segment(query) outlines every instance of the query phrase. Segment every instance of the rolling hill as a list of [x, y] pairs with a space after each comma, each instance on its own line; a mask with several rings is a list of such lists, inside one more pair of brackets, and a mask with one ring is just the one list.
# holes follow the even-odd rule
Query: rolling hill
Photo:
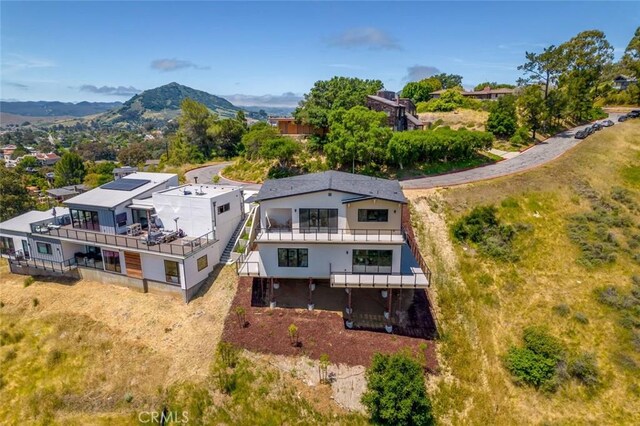
[[18, 101], [0, 101], [0, 110], [4, 113], [27, 117], [82, 117], [105, 112], [122, 105], [122, 102], [89, 102], [85, 101], [76, 103], [53, 101], [28, 101], [24, 102]]
[[[180, 105], [184, 99], [189, 98], [201, 103], [208, 107], [213, 112], [224, 118], [235, 117], [238, 111], [243, 110], [223, 98], [173, 82], [156, 88], [144, 91], [134, 96], [119, 107], [100, 115], [96, 120], [108, 123], [133, 123], [145, 121], [162, 121], [174, 118], [180, 113]], [[267, 118], [265, 114], [257, 112], [247, 112], [248, 117], [258, 120]]]

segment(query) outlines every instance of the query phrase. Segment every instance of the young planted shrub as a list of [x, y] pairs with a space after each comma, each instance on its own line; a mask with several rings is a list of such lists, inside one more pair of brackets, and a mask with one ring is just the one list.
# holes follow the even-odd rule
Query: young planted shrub
[[568, 373], [573, 377], [577, 379], [586, 386], [596, 386], [599, 382], [599, 371], [594, 353], [583, 352], [571, 359], [568, 365]]

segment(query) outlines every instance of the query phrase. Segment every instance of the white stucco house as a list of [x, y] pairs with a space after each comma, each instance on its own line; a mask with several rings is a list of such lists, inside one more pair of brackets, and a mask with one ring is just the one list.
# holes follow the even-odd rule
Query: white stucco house
[[0, 240], [5, 258], [9, 256], [12, 272], [38, 275], [41, 271], [74, 272], [85, 278], [125, 285], [146, 291], [151, 288], [182, 293], [187, 301], [194, 295], [219, 263], [222, 252], [238, 228], [245, 215], [243, 193], [239, 187], [214, 185], [178, 185], [178, 177], [174, 174], [136, 172], [64, 201], [66, 208], [58, 208], [55, 217], [52, 212], [29, 212], [0, 224]]
[[[272, 306], [275, 306], [273, 287], [285, 280], [308, 280], [310, 287], [315, 288], [315, 283], [325, 283], [334, 288], [379, 288], [384, 294], [393, 289], [425, 289], [429, 284], [430, 274], [418, 252], [412, 237], [403, 228], [403, 214], [407, 201], [397, 181], [333, 171], [266, 181], [255, 198], [259, 204], [248, 250], [236, 263], [239, 276], [266, 278], [269, 282]], [[351, 297], [349, 297], [347, 311], [351, 311]]]

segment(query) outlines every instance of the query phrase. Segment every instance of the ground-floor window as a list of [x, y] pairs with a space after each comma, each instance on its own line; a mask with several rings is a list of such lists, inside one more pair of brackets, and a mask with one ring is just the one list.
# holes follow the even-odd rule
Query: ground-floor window
[[5, 237], [0, 237], [0, 249], [2, 254], [12, 254], [15, 252], [15, 248], [13, 238]]
[[308, 249], [296, 248], [278, 248], [278, 267], [308, 267]]
[[392, 261], [392, 250], [353, 250], [353, 272], [362, 273], [366, 272], [369, 273], [391, 273]]
[[119, 252], [115, 251], [103, 250], [103, 259], [105, 270], [121, 273], [120, 254]]
[[48, 243], [38, 242], [36, 244], [37, 248], [37, 252], [40, 254], [52, 255], [52, 245]]
[[167, 282], [178, 284], [180, 283], [179, 268], [179, 263], [174, 261], [164, 260], [165, 274]]
[[207, 255], [205, 255], [197, 259], [197, 265], [198, 271], [200, 271], [208, 267], [208, 259]]

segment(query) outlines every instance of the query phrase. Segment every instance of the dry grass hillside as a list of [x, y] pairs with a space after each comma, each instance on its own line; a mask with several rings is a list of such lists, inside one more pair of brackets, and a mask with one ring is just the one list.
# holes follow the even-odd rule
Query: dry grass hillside
[[330, 391], [317, 387], [313, 389], [271, 367], [268, 360], [255, 359], [244, 354], [234, 354], [235, 368], [221, 366], [221, 357], [216, 355], [224, 321], [236, 288], [237, 278], [232, 267], [223, 268], [207, 292], [186, 305], [179, 297], [163, 294], [144, 294], [120, 287], [85, 281], [70, 283], [37, 281], [25, 287], [25, 277], [10, 274], [4, 260], [0, 268], [0, 397], [0, 424], [120, 425], [140, 424], [139, 414], [165, 409], [170, 412], [187, 413], [191, 424], [281, 424], [289, 419], [305, 418], [304, 424], [324, 424], [343, 421], [358, 424], [362, 422], [362, 416], [348, 414], [333, 402]]
[[[560, 424], [640, 424], [640, 219], [640, 122], [633, 121], [593, 135], [559, 159], [534, 171], [481, 183], [447, 189], [408, 192], [418, 216], [418, 235], [434, 269], [437, 310], [442, 330], [439, 358], [443, 368], [442, 375], [432, 380], [430, 387], [436, 413], [442, 424]], [[569, 356], [588, 352], [595, 356], [598, 371], [597, 384], [588, 386], [573, 378], [567, 379], [553, 392], [517, 384], [505, 367], [504, 356], [512, 345], [520, 345], [523, 328], [542, 325], [564, 345]], [[510, 260], [497, 260], [483, 253], [480, 246], [452, 241], [451, 225], [477, 205], [495, 205], [500, 223], [514, 225], [517, 231]]]

